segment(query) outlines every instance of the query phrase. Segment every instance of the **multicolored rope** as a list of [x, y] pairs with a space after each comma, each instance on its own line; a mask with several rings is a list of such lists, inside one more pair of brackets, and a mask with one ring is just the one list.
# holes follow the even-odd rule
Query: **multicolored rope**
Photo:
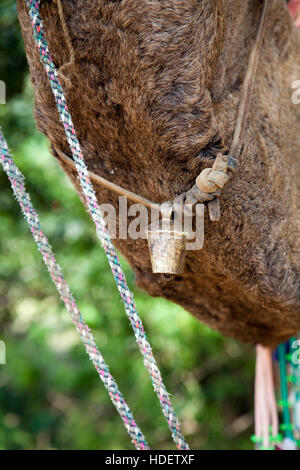
[[277, 355], [279, 367], [280, 383], [280, 400], [278, 401], [278, 405], [282, 411], [282, 423], [280, 426], [280, 430], [282, 431], [285, 438], [294, 441], [293, 432], [293, 425], [291, 421], [290, 411], [289, 394], [289, 386], [287, 378], [288, 363], [286, 359], [287, 354], [286, 347], [289, 344], [280, 344], [277, 349]]
[[185, 440], [182, 433], [180, 423], [176, 417], [167, 392], [162, 380], [161, 375], [154, 358], [141, 321], [138, 315], [132, 294], [129, 289], [126, 281], [125, 276], [114, 248], [100, 210], [94, 190], [87, 171], [80, 145], [78, 141], [72, 120], [58, 75], [57, 70], [52, 60], [39, 11], [40, 4], [40, 0], [27, 0], [30, 16], [32, 21], [33, 35], [36, 42], [41, 61], [48, 76], [57, 106], [58, 112], [66, 134], [73, 156], [76, 166], [82, 190], [86, 200], [87, 207], [95, 224], [97, 233], [106, 254], [128, 317], [132, 326], [139, 347], [143, 356], [145, 365], [150, 375], [154, 389], [157, 394], [160, 401], [163, 413], [166, 418], [172, 434], [173, 439], [176, 444], [178, 449], [183, 450], [189, 449], [188, 445]]
[[275, 358], [279, 368], [280, 386], [280, 400], [278, 401], [278, 405], [281, 410], [282, 422], [280, 428], [284, 437], [284, 442], [289, 450], [296, 450], [300, 443], [299, 439], [300, 405], [299, 397], [300, 360], [299, 362], [300, 343], [297, 338], [293, 338], [288, 342], [277, 347]]
[[292, 338], [289, 343], [290, 351], [288, 355], [288, 359], [290, 363], [291, 373], [287, 378], [287, 380], [291, 386], [291, 395], [292, 415], [292, 419], [294, 426], [294, 432], [296, 440], [298, 445], [300, 444], [300, 384], [300, 342], [299, 338]]
[[10, 181], [14, 194], [29, 225], [35, 241], [57, 289], [70, 314], [87, 352], [107, 390], [111, 399], [120, 415], [123, 421], [124, 425], [137, 449], [142, 450], [150, 450], [144, 436], [137, 425], [129, 408], [107, 366], [102, 355], [96, 345], [92, 334], [77, 306], [69, 287], [63, 276], [62, 270], [56, 260], [48, 240], [44, 234], [41, 228], [38, 215], [32, 205], [29, 194], [26, 192], [24, 178], [20, 171], [14, 163], [6, 142], [0, 128], [0, 162]]

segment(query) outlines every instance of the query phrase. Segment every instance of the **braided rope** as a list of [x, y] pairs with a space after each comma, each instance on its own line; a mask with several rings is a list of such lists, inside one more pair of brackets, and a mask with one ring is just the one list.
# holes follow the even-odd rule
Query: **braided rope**
[[149, 450], [149, 447], [142, 433], [137, 425], [129, 408], [107, 366], [102, 355], [96, 345], [92, 334], [77, 306], [69, 287], [63, 276], [62, 270], [56, 260], [48, 240], [44, 234], [41, 228], [38, 215], [32, 205], [29, 194], [26, 192], [24, 178], [18, 168], [14, 163], [6, 142], [0, 128], [0, 161], [4, 170], [8, 176], [14, 193], [20, 205], [22, 211], [29, 225], [35, 241], [57, 289], [70, 314], [91, 361], [96, 369], [108, 392], [112, 401], [120, 415], [127, 430], [133, 442], [138, 450]]
[[149, 372], [154, 389], [160, 401], [163, 413], [167, 420], [173, 439], [176, 444], [178, 449], [183, 450], [189, 449], [181, 431], [181, 426], [175, 414], [169, 398], [169, 395], [162, 381], [161, 375], [154, 358], [144, 330], [142, 322], [138, 315], [132, 294], [128, 287], [125, 276], [114, 248], [100, 210], [97, 200], [77, 137], [71, 117], [58, 75], [57, 70], [52, 60], [47, 41], [45, 35], [42, 20], [39, 13], [40, 0], [27, 0], [30, 16], [32, 21], [33, 33], [44, 69], [50, 81], [51, 86], [55, 99], [60, 118], [63, 125], [73, 155], [81, 185], [86, 201], [88, 210], [91, 215], [96, 227], [97, 234], [106, 254], [128, 317], [134, 332], [139, 347], [143, 357], [145, 366]]

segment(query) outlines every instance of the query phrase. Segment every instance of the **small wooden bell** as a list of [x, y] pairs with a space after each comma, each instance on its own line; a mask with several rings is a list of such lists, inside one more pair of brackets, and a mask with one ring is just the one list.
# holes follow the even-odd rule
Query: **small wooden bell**
[[168, 274], [173, 274], [178, 275], [183, 274], [185, 263], [185, 250], [187, 234], [183, 231], [176, 228], [173, 222], [162, 220], [158, 228], [156, 229], [149, 229], [147, 233], [147, 238], [149, 247], [153, 273]]

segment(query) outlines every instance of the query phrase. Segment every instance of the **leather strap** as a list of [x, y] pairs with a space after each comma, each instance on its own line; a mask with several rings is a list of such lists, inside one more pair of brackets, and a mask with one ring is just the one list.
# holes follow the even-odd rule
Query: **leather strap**
[[257, 68], [263, 41], [266, 24], [268, 8], [271, 0], [265, 0], [258, 30], [254, 45], [250, 55], [248, 66], [243, 86], [242, 91], [238, 115], [233, 138], [230, 150], [230, 154], [237, 158], [239, 157], [242, 147], [246, 130], [252, 95], [253, 95], [253, 92]]

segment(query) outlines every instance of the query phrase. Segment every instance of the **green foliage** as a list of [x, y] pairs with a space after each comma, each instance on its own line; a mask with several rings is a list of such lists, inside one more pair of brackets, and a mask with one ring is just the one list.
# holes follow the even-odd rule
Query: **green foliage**
[[9, 99], [22, 91], [24, 77], [26, 73], [26, 61], [19, 27], [16, 12], [16, 1], [12, 0], [1, 0], [0, 9], [0, 80], [3, 80], [7, 85], [7, 91]]
[[[67, 312], [60, 301], [10, 189], [6, 176], [0, 172], [0, 339], [5, 340], [7, 348], [7, 364], [0, 367], [0, 449], [131, 449], [132, 445], [104, 388], [86, 355]], [[22, 95], [14, 93], [6, 106], [0, 106], [0, 123], [15, 154], [15, 160], [27, 179], [27, 188], [41, 217], [42, 225], [51, 243], [83, 313], [94, 333], [98, 344], [148, 441], [154, 449], [173, 449], [168, 429], [144, 366], [103, 252], [96, 239], [94, 228], [73, 188], [50, 154], [46, 140], [35, 130], [32, 117], [32, 91], [27, 78], [24, 83]], [[153, 299], [135, 287], [132, 271], [124, 262], [129, 283], [134, 292], [138, 307], [168, 390], [172, 393], [172, 402], [183, 423], [184, 434], [193, 449], [251, 449], [250, 438], [252, 422], [253, 355], [251, 349], [223, 337], [197, 321], [179, 307], [162, 299]], [[9, 58], [8, 43], [0, 41], [7, 64], [14, 58]], [[15, 25], [15, 15], [10, 16], [12, 1], [4, 1], [11, 24]], [[13, 34], [5, 40], [19, 43]], [[18, 63], [23, 64], [24, 54], [22, 49], [22, 57]], [[15, 55], [19, 61], [19, 45]], [[17, 89], [19, 85], [12, 84], [12, 89]]]

